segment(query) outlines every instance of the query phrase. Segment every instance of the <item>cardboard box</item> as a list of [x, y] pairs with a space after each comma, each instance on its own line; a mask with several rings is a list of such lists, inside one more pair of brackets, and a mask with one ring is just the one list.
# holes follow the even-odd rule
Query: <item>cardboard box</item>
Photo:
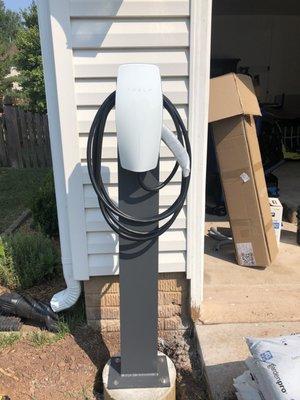
[[277, 243], [278, 245], [280, 242], [280, 238], [281, 234], [282, 224], [283, 208], [281, 203], [278, 198], [269, 198], [269, 202], [271, 210], [271, 213], [273, 225], [275, 232]]
[[240, 265], [265, 267], [270, 265], [278, 253], [278, 247], [272, 221], [270, 208], [264, 174], [253, 115], [261, 115], [259, 105], [254, 90], [251, 78], [245, 75], [238, 75], [231, 73], [211, 80], [210, 97], [209, 122], [212, 122], [212, 129], [220, 171], [221, 178], [235, 246], [237, 260]]

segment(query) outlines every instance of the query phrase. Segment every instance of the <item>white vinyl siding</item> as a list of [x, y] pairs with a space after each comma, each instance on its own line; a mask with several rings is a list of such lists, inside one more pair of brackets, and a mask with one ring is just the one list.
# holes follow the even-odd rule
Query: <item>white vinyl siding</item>
[[[154, 63], [160, 68], [164, 93], [174, 102], [189, 131], [192, 151], [192, 172], [189, 192], [185, 206], [172, 227], [159, 241], [159, 272], [186, 271], [187, 278], [191, 280], [190, 289], [192, 316], [198, 314], [203, 292], [205, 189], [209, 84], [212, 0], [38, 0], [38, 7], [52, 154], [58, 210], [63, 265], [72, 265], [75, 280], [87, 280], [90, 276], [118, 274], [118, 240], [106, 224], [99, 210], [97, 199], [88, 177], [86, 163], [86, 148], [89, 129], [98, 107], [109, 93], [114, 90], [118, 67], [124, 63]], [[103, 176], [108, 192], [117, 202], [118, 196], [117, 186], [116, 139], [115, 117], [113, 111], [109, 116], [105, 131]], [[160, 210], [166, 209], [178, 196], [180, 185], [180, 173], [178, 172], [172, 182], [160, 192]], [[167, 146], [161, 145], [161, 179], [166, 178], [175, 164]], [[164, 123], [174, 130], [170, 116], [164, 112]]]
[[156, 16], [154, 17], [164, 16], [168, 17], [173, 16], [189, 16], [189, 0], [125, 0], [127, 1], [119, 0], [101, 1], [97, 0], [88, 1], [80, 0], [72, 0], [70, 6], [70, 12], [73, 17], [113, 17], [116, 15], [119, 17], [147, 17]]
[[[168, 1], [139, 1], [135, 0], [115, 1], [80, 1], [70, 0], [71, 44], [73, 51], [74, 90], [77, 110], [77, 125], [79, 140], [83, 189], [89, 275], [102, 275], [118, 273], [118, 238], [107, 225], [98, 207], [97, 197], [90, 183], [86, 165], [86, 150], [88, 134], [92, 121], [99, 106], [116, 87], [116, 78], [119, 65], [123, 63], [153, 63], [158, 65], [161, 71], [163, 92], [176, 106], [186, 125], [188, 121], [188, 79], [189, 39], [189, 1], [184, 0]], [[186, 270], [186, 206], [169, 231], [159, 239], [159, 252], [160, 272]], [[108, 117], [103, 148], [103, 160], [102, 175], [110, 194], [114, 200], [118, 200], [117, 180], [118, 176], [115, 114], [113, 110]], [[180, 190], [181, 173], [179, 170], [169, 187], [160, 192], [160, 211], [166, 209], [177, 197]], [[160, 180], [166, 179], [173, 167], [174, 160], [168, 148], [162, 144], [161, 149]], [[174, 130], [169, 114], [164, 112], [164, 123]]]
[[100, 52], [96, 50], [73, 50], [74, 64], [74, 73], [76, 78], [106, 78], [116, 77], [119, 64], [127, 63], [129, 58], [133, 64], [143, 61], [143, 63], [152, 63], [158, 65], [162, 76], [165, 77], [172, 77], [176, 76], [181, 77], [188, 76], [188, 59], [189, 55], [188, 50], [183, 48], [165, 49], [149, 49], [148, 51], [142, 48], [138, 51], [137, 49], [117, 49], [111, 50], [107, 49]]

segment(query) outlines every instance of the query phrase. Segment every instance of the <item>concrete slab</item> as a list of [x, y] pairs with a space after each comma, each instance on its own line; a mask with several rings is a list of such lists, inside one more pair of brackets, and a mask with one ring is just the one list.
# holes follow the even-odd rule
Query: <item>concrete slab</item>
[[235, 392], [233, 386], [233, 379], [247, 370], [243, 361], [250, 355], [246, 344], [244, 338], [248, 336], [257, 337], [273, 337], [295, 333], [300, 333], [300, 322], [292, 323], [293, 322], [282, 323], [277, 323], [253, 323], [231, 324], [209, 325], [196, 325], [196, 330], [199, 348], [199, 353], [202, 357], [204, 369], [211, 393], [212, 400], [236, 400]]
[[[235, 258], [233, 244], [223, 248], [218, 252], [213, 251], [215, 241], [207, 236], [205, 248], [204, 300], [201, 310], [201, 321], [206, 324], [242, 322], [265, 322], [300, 321], [300, 247], [296, 242], [296, 226], [289, 223], [284, 223], [279, 254], [273, 265], [265, 269], [244, 267], [237, 265]], [[207, 230], [212, 226], [229, 229], [229, 223], [225, 221], [214, 221], [206, 223]]]

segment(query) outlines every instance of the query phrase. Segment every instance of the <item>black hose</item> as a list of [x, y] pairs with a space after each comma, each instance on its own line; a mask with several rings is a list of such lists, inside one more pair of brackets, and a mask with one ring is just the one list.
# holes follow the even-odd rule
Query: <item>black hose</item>
[[[162, 234], [172, 225], [183, 206], [188, 190], [190, 180], [190, 176], [186, 177], [182, 176], [181, 187], [180, 194], [174, 203], [166, 210], [159, 214], [145, 218], [137, 218], [127, 214], [120, 210], [115, 203], [110, 199], [104, 185], [101, 174], [102, 154], [102, 148], [105, 124], [109, 113], [115, 105], [115, 91], [108, 96], [97, 112], [91, 127], [87, 147], [87, 158], [88, 170], [91, 181], [98, 198], [100, 208], [107, 223], [118, 235], [124, 238], [135, 241], [142, 241], [154, 239]], [[181, 118], [175, 107], [167, 97], [163, 95], [163, 105], [169, 113], [174, 123], [179, 141], [184, 145], [191, 160], [191, 149], [187, 131]], [[172, 171], [165, 181], [154, 187], [147, 186], [143, 181], [144, 173], [138, 173], [137, 178], [141, 186], [148, 191], [158, 191], [169, 183], [177, 171], [179, 165], [177, 161]], [[162, 226], [146, 231], [141, 232], [132, 228], [134, 225], [138, 226], [142, 225], [146, 226], [163, 220], [169, 218]], [[128, 224], [132, 225], [129, 228]]]
[[18, 317], [27, 319], [32, 320], [39, 323], [45, 324], [48, 330], [54, 332], [58, 332], [58, 318], [57, 314], [52, 311], [51, 307], [42, 301], [38, 301], [34, 299], [27, 295], [21, 295], [17, 293], [11, 292], [13, 293], [5, 293], [0, 296], [0, 314], [11, 315]]
[[8, 316], [4, 316], [0, 315], [0, 332], [19, 331], [21, 331], [20, 330], [22, 326], [21, 319], [16, 317]]

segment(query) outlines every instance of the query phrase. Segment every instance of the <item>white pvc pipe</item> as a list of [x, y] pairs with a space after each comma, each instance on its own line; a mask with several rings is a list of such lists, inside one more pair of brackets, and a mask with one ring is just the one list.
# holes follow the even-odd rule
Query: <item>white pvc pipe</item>
[[58, 312], [69, 308], [75, 304], [79, 297], [81, 292], [81, 282], [74, 279], [72, 264], [72, 257], [69, 226], [69, 221], [67, 203], [67, 192], [62, 151], [61, 131], [58, 118], [59, 112], [55, 74], [55, 68], [53, 54], [53, 42], [49, 39], [51, 36], [49, 5], [48, 1], [38, 0], [38, 9], [39, 25], [43, 58], [43, 63], [45, 80], [49, 125], [51, 149], [54, 178], [59, 227], [63, 274], [66, 282], [66, 289], [54, 295], [51, 301], [51, 306], [54, 312]]

